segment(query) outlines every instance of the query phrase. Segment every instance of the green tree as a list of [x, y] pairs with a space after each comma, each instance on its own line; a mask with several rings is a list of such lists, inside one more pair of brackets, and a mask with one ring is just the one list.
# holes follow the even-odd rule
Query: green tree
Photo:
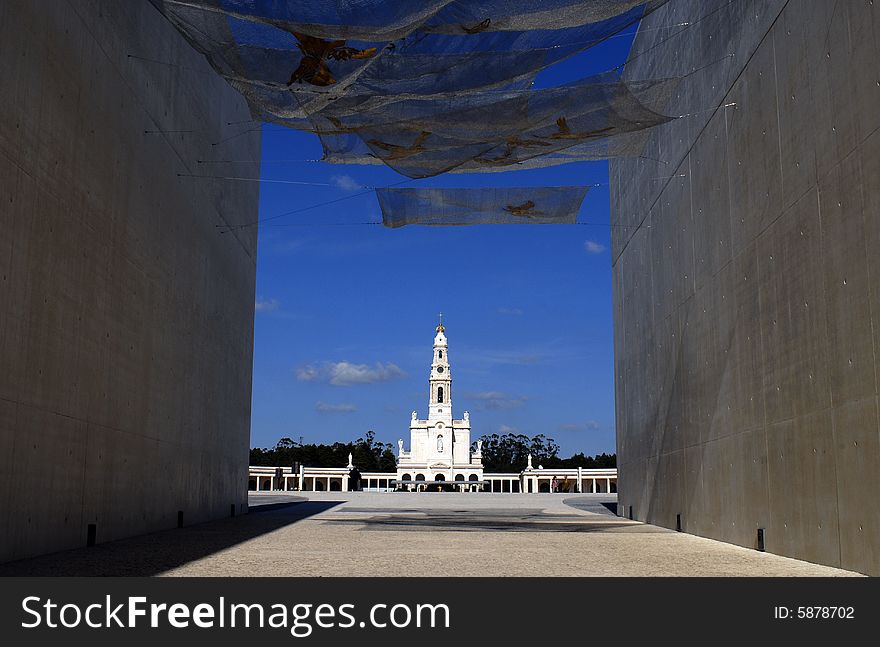
[[363, 437], [348, 443], [337, 442], [330, 445], [324, 444], [301, 444], [287, 437], [281, 438], [273, 448], [251, 448], [250, 453], [250, 464], [256, 466], [292, 466], [295, 461], [308, 466], [325, 467], [345, 467], [348, 463], [348, 456], [351, 452], [353, 464], [363, 471], [396, 471], [396, 459], [391, 444], [376, 441], [374, 431], [370, 430]]
[[[616, 454], [602, 454], [595, 457], [586, 456], [581, 452], [569, 458], [560, 458], [558, 455], [560, 448], [554, 439], [541, 434], [531, 438], [525, 435], [511, 433], [502, 435], [494, 434], [481, 436], [484, 469], [488, 472], [519, 472], [526, 467], [528, 454], [532, 455], [533, 466], [543, 465], [548, 468], [597, 468], [616, 467]], [[472, 443], [472, 450], [476, 450], [476, 443]]]

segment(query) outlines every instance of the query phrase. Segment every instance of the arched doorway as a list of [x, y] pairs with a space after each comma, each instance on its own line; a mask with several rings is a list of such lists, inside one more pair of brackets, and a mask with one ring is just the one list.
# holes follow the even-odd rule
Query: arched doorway
[[541, 493], [550, 493], [550, 482], [545, 480], [539, 481], [538, 491]]
[[454, 487], [451, 483], [447, 485], [445, 475], [441, 473], [436, 473], [434, 476], [434, 482], [428, 486], [428, 491], [449, 492], [454, 491]]
[[316, 479], [314, 479], [314, 490], [317, 491], [324, 491], [325, 489], [325, 484], [320, 480]]

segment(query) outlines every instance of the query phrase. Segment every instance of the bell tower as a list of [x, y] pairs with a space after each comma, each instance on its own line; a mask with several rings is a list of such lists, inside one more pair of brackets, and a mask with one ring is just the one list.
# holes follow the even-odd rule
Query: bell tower
[[451, 481], [456, 489], [475, 491], [483, 475], [482, 455], [479, 446], [476, 452], [471, 451], [471, 426], [469, 413], [465, 411], [461, 419], [454, 419], [452, 410], [451, 375], [447, 340], [441, 314], [433, 344], [433, 356], [429, 378], [429, 398], [427, 419], [420, 419], [416, 411], [412, 412], [409, 428], [410, 436], [410, 451], [405, 451], [402, 437], [398, 442], [399, 453], [397, 468], [397, 479], [404, 489], [423, 490], [430, 482]]
[[448, 348], [444, 325], [442, 323], [442, 313], [439, 314], [440, 321], [436, 329], [433, 350], [433, 358], [429, 380], [430, 391], [428, 413], [428, 419], [432, 421], [440, 421], [451, 422], [452, 418], [451, 377], [448, 355]]

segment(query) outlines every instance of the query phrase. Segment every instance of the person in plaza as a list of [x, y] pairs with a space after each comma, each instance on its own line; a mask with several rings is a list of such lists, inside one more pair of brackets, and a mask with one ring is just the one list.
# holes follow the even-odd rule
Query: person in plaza
[[360, 480], [361, 482], [361, 474], [355, 465], [349, 470], [349, 491], [360, 491], [361, 487]]

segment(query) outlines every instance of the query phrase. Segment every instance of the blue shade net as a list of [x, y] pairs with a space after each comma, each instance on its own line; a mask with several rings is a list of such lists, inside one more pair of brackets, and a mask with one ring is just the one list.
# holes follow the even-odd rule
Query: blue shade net
[[588, 188], [576, 186], [562, 187], [513, 188], [471, 188], [377, 189], [377, 195], [383, 216], [383, 224], [390, 228], [398, 228], [407, 225], [421, 225], [436, 226], [490, 224], [574, 224]]
[[[372, 157], [410, 178], [431, 177], [448, 171], [475, 172], [546, 165], [553, 162], [597, 159], [640, 154], [647, 128], [667, 122], [669, 118], [648, 108], [647, 104], [667, 101], [675, 87], [674, 81], [622, 82], [614, 73], [606, 73], [563, 86], [541, 90], [518, 90], [461, 96], [430, 103], [422, 99], [408, 99], [385, 105], [380, 110], [340, 114], [342, 105], [334, 105], [337, 115], [330, 119], [334, 128], [319, 129], [327, 161], [343, 163], [363, 163]], [[318, 123], [324, 115], [314, 118]]]
[[409, 178], [424, 178], [447, 172], [495, 171], [641, 154], [647, 129], [670, 120], [662, 111], [677, 86], [677, 79], [625, 81], [614, 71], [553, 88], [533, 89], [534, 78], [542, 70], [623, 31], [668, 0], [369, 0], [313, 1], [249, 0], [152, 0], [171, 22], [249, 102], [253, 118], [315, 133], [322, 141], [325, 162], [386, 165]]

